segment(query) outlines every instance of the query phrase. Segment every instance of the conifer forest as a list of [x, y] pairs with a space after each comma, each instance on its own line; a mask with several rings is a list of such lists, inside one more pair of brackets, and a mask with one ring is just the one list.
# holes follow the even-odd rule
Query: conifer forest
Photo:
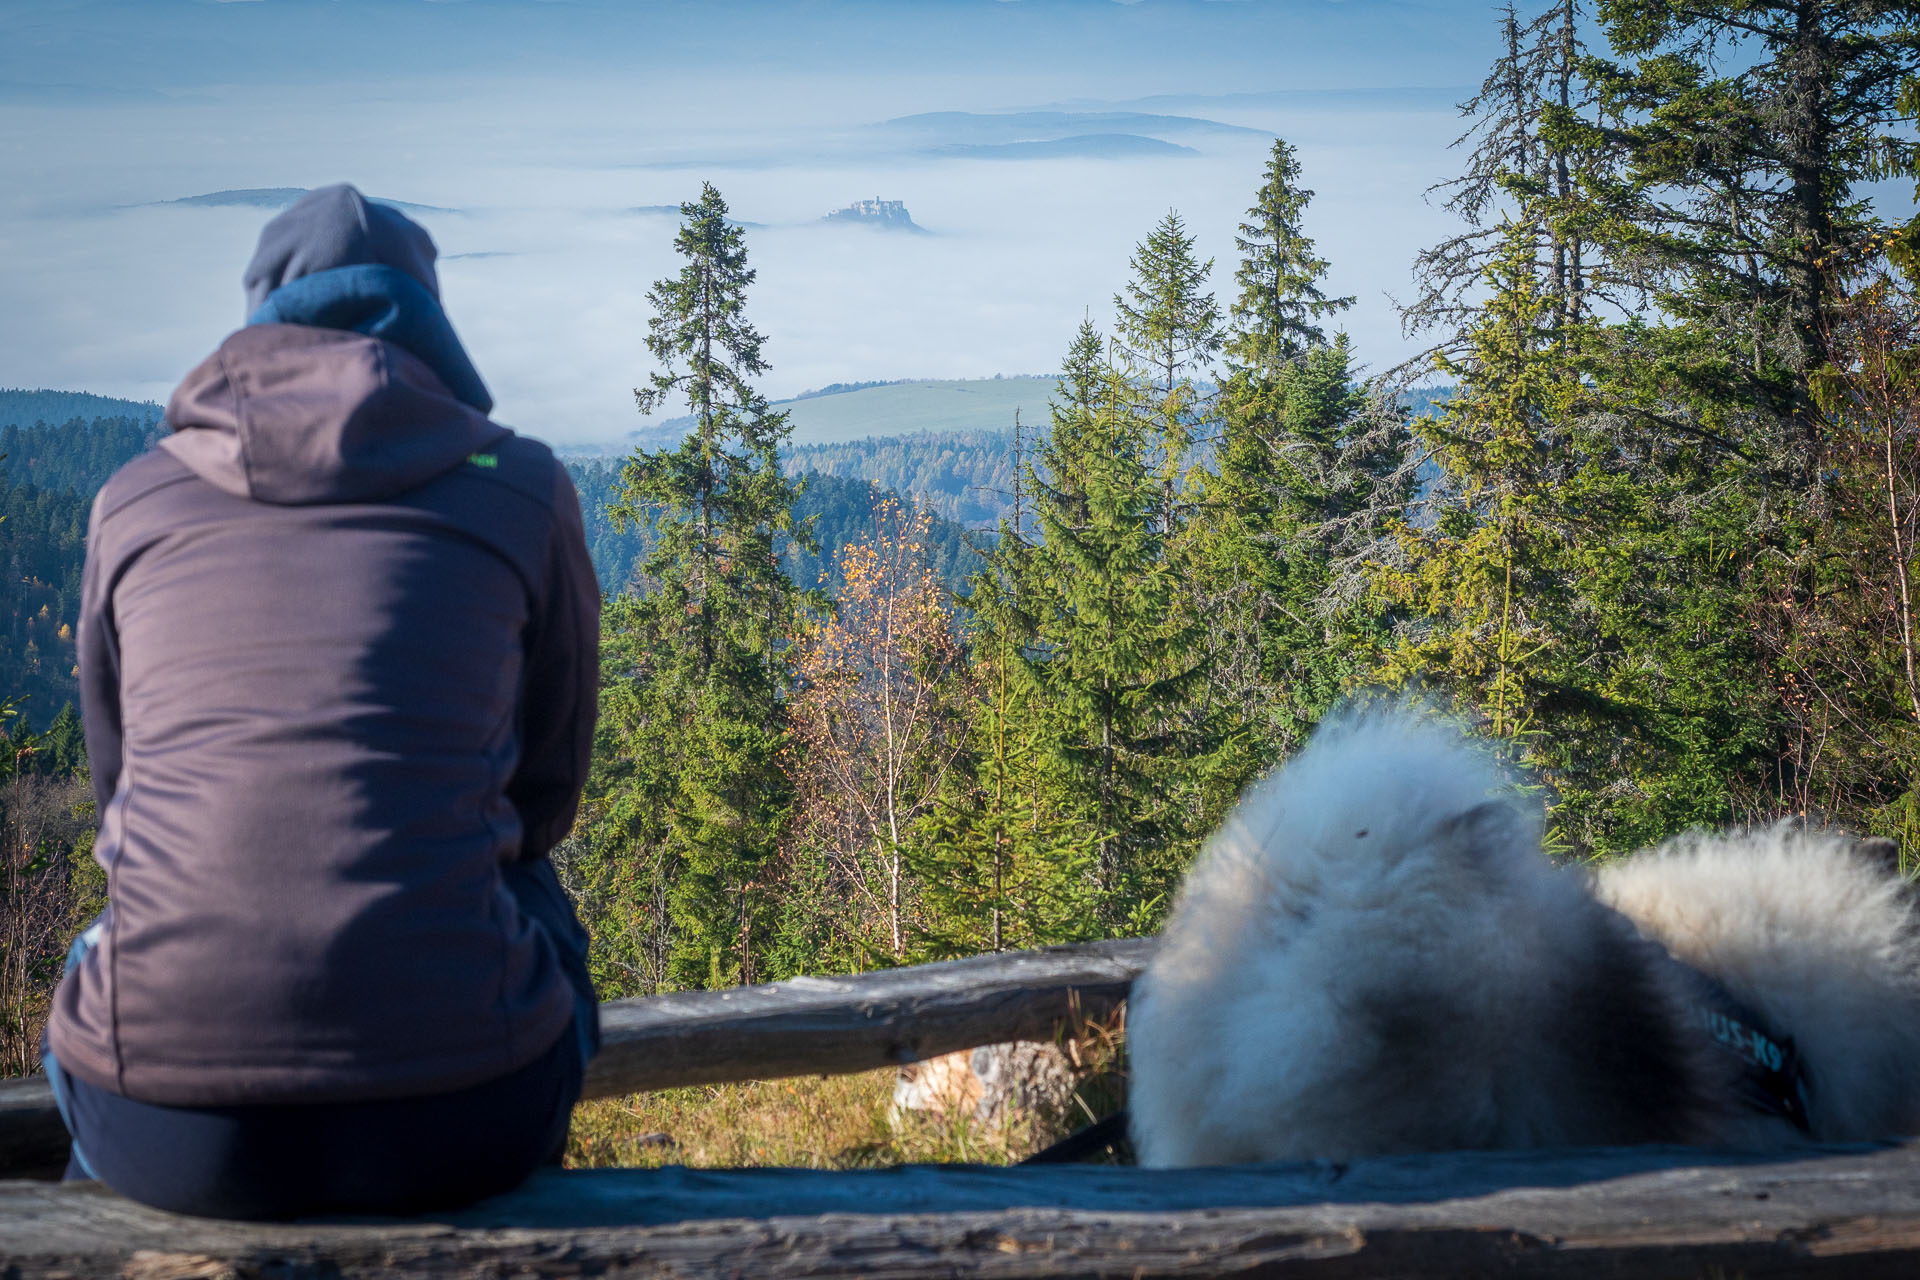
[[[1501, 53], [1463, 110], [1456, 177], [1430, 193], [1462, 228], [1412, 262], [1401, 322], [1425, 354], [1388, 369], [1351, 345], [1307, 225], [1315, 181], [1284, 138], [1248, 180], [1228, 292], [1214, 293], [1178, 195], [1114, 270], [1112, 327], [1083, 323], [1031, 364], [1060, 370], [1046, 418], [1007, 424], [995, 529], [962, 529], [909, 495], [788, 469], [786, 417], [756, 388], [768, 369], [754, 315], [753, 235], [710, 184], [680, 208], [676, 273], [653, 284], [635, 408], [693, 422], [682, 442], [575, 472], [606, 589], [599, 729], [589, 792], [557, 860], [593, 934], [595, 979], [607, 997], [844, 971], [1155, 930], [1189, 862], [1247, 783], [1285, 758], [1343, 700], [1409, 690], [1469, 717], [1536, 785], [1557, 854], [1599, 860], [1693, 827], [1799, 820], [1897, 839], [1910, 867], [1920, 843], [1920, 689], [1913, 575], [1920, 529], [1920, 227], [1910, 198], [1920, 167], [1920, 10], [1879, 0], [1550, 0], [1496, 10]], [[9, 663], [64, 624], [72, 590], [65, 567], [22, 568], [50, 537], [72, 557], [88, 488], [12, 469], [5, 479]], [[72, 724], [17, 732], [0, 770], [80, 770]], [[12, 840], [1, 889], [11, 932], [52, 854], [21, 863]], [[9, 1017], [58, 950], [35, 956], [8, 934]], [[45, 818], [46, 840], [82, 848], [86, 835]]]

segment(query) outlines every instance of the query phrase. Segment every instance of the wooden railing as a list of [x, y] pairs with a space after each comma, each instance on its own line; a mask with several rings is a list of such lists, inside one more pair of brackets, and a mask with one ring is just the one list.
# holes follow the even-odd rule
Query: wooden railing
[[[588, 1099], [680, 1086], [817, 1074], [841, 1074], [910, 1063], [955, 1050], [1014, 1039], [1046, 1039], [1077, 1012], [1096, 1017], [1119, 1004], [1151, 954], [1154, 940], [1140, 939], [1013, 952], [855, 975], [803, 978], [765, 985], [611, 1001], [602, 1005], [603, 1050], [589, 1066], [583, 1092]], [[0, 1177], [56, 1176], [65, 1161], [66, 1137], [44, 1079], [0, 1081]]]
[[97, 1188], [0, 1182], [0, 1275], [17, 1280], [104, 1276], [175, 1280], [278, 1276], [614, 1276], [800, 1278], [881, 1275], [894, 1279], [1242, 1276], [1354, 1280], [1392, 1277], [1656, 1280], [1833, 1277], [1837, 1280], [1912, 1280], [1920, 1271], [1920, 1145], [1812, 1151], [1783, 1160], [1666, 1148], [1383, 1156], [1345, 1166], [1315, 1163], [1172, 1171], [1090, 1166], [1007, 1168], [924, 1166], [865, 1171], [632, 1169], [541, 1173], [519, 1192], [432, 1219], [251, 1225], [202, 1221], [147, 1210]]
[[[892, 1277], [1282, 1276], [1357, 1279], [1394, 1276], [1843, 1277], [1849, 1280], [1920, 1277], [1920, 1142], [1754, 1154], [1675, 1148], [1461, 1152], [1199, 1170], [1075, 1167], [920, 1166], [866, 1171], [631, 1169], [543, 1172], [513, 1194], [430, 1220], [250, 1225], [208, 1222], [150, 1211], [93, 1186], [0, 1181], [0, 1277], [138, 1276], [151, 1280], [263, 1275], [520, 1274], [806, 1277], [876, 1273]], [[1077, 1013], [1096, 1017], [1122, 1000], [1153, 946], [1142, 940], [1005, 955], [885, 972], [603, 1005], [607, 1046], [587, 1078], [589, 1097], [677, 1085], [879, 1068], [995, 1040], [1046, 1036]], [[0, 1168], [49, 1165], [65, 1143], [42, 1081], [0, 1084]]]

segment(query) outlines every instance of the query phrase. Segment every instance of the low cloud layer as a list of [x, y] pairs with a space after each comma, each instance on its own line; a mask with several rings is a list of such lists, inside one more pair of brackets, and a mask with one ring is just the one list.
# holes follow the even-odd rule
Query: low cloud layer
[[[269, 209], [258, 200], [167, 203], [212, 193], [355, 182], [371, 194], [412, 204], [441, 247], [444, 298], [509, 422], [554, 441], [614, 440], [637, 424], [630, 391], [650, 367], [644, 347], [648, 284], [675, 269], [672, 216], [636, 211], [695, 198], [704, 179], [718, 185], [743, 223], [757, 279], [748, 313], [768, 337], [766, 391], [777, 396], [836, 381], [1035, 372], [1054, 368], [1082, 315], [1105, 321], [1134, 245], [1173, 207], [1215, 262], [1220, 301], [1232, 299], [1233, 230], [1258, 185], [1272, 135], [1295, 142], [1316, 199], [1307, 224], [1333, 268], [1330, 290], [1361, 298], [1348, 322], [1362, 358], [1379, 368], [1407, 352], [1385, 293], [1406, 294], [1411, 254], [1449, 227], [1419, 196], [1457, 162], [1445, 149], [1457, 131], [1450, 90], [1301, 90], [1204, 65], [1168, 66], [1152, 78], [1082, 64], [1020, 83], [933, 59], [922, 74], [876, 47], [867, 77], [847, 73], [848, 48], [819, 62], [712, 64], [624, 78], [582, 53], [582, 73], [564, 79], [502, 67], [355, 79], [352, 67], [314, 68], [310, 83], [274, 84], [157, 81], [88, 86], [83, 57], [62, 86], [25, 86], [1, 58], [0, 151], [14, 180], [0, 196], [0, 385], [55, 386], [158, 399], [241, 318], [240, 271]], [[827, 211], [869, 197], [904, 201], [925, 237], [820, 222]], [[1271, 26], [1288, 8], [1344, 8], [1360, 23], [1382, 5], [1269, 4], [1184, 6], [1247, 12]], [[528, 21], [527, 6], [481, 1], [431, 7], [509, 26]], [[980, 7], [942, 0], [924, 7], [929, 37]], [[218, 19], [305, 12], [297, 0], [221, 6]], [[1062, 2], [1062, 21], [1101, 16]]]

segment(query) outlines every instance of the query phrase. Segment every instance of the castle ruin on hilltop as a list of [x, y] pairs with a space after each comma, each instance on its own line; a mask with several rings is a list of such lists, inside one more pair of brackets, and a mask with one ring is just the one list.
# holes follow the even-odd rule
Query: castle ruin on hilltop
[[903, 201], [876, 198], [857, 200], [842, 208], [824, 215], [823, 221], [856, 222], [888, 229], [905, 230], [924, 233], [925, 229], [914, 223]]

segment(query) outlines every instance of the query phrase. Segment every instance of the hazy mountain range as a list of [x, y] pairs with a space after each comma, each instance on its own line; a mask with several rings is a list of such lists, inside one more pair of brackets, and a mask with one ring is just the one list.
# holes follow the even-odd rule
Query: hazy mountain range
[[[230, 189], [174, 199], [151, 202], [158, 205], [177, 205], [208, 208], [245, 207], [278, 210], [292, 205], [312, 189], [302, 187]], [[443, 207], [409, 202], [370, 194], [368, 200], [405, 212], [420, 214], [453, 214], [461, 211]]]
[[1127, 134], [1156, 137], [1187, 134], [1262, 136], [1262, 131], [1195, 116], [1139, 113], [1130, 111], [1053, 109], [994, 112], [947, 111], [920, 113], [891, 119], [876, 127], [894, 133], [933, 137], [946, 142], [1005, 142], [1063, 138], [1083, 134]]
[[854, 128], [809, 130], [804, 136], [781, 139], [777, 146], [758, 140], [744, 144], [707, 142], [697, 148], [674, 147], [671, 153], [638, 163], [642, 168], [685, 169], [721, 164], [750, 168], [784, 168], [830, 162], [895, 162], [964, 159], [995, 160], [1056, 160], [1066, 158], [1124, 160], [1147, 156], [1195, 156], [1204, 149], [1195, 143], [1243, 143], [1271, 136], [1267, 131], [1197, 116], [1106, 110], [1045, 109], [986, 112], [960, 111], [921, 112]]

